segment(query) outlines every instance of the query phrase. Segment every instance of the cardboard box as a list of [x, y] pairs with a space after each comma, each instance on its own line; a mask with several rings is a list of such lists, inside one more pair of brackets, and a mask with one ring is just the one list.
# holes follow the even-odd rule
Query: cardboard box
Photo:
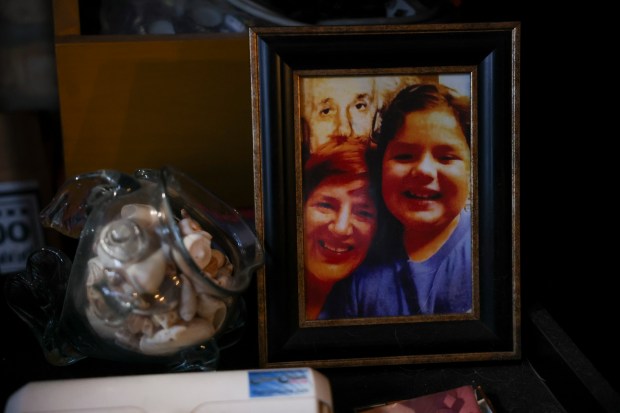
[[106, 35], [81, 35], [78, 0], [54, 0], [55, 46], [66, 177], [101, 169], [114, 169], [129, 173], [139, 168], [157, 168], [169, 164], [190, 175], [226, 202], [237, 208], [253, 208], [253, 150], [252, 145], [249, 46], [246, 34], [141, 35], [126, 36]]

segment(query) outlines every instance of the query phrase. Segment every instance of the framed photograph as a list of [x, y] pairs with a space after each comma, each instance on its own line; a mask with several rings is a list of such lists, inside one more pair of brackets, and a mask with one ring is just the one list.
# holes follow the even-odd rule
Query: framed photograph
[[310, 366], [327, 367], [519, 359], [520, 355], [519, 113], [519, 77], [520, 23], [511, 23], [435, 24], [376, 26], [265, 27], [250, 29], [256, 231], [266, 250], [266, 264], [258, 273], [259, 358], [262, 367]]

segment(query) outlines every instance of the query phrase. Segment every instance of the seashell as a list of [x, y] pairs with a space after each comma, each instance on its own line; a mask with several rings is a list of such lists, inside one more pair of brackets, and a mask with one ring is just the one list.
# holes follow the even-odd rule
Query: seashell
[[136, 334], [143, 333], [152, 336], [155, 329], [152, 321], [149, 317], [132, 313], [127, 316], [125, 326], [131, 334]]
[[170, 328], [163, 329], [155, 333], [152, 337], [142, 336], [139, 344], [139, 348], [142, 353], [149, 355], [164, 355], [173, 353], [184, 347], [198, 344], [207, 340], [213, 336], [215, 331], [211, 323], [204, 319], [196, 318], [184, 325], [176, 325]]
[[227, 257], [221, 251], [216, 249], [212, 249], [212, 256], [210, 261], [208, 265], [203, 270], [212, 274], [215, 274], [220, 267], [222, 267], [227, 260]]
[[119, 219], [109, 223], [102, 229], [97, 242], [96, 252], [105, 267], [116, 268], [123, 266], [127, 262], [138, 260], [148, 251], [148, 236], [137, 223], [127, 219]]
[[88, 261], [87, 266], [87, 270], [88, 274], [87, 277], [86, 286], [89, 287], [105, 279], [104, 265], [98, 257], [93, 257]]
[[213, 288], [208, 285], [203, 279], [202, 276], [198, 277], [189, 277], [188, 275], [188, 278], [192, 284], [197, 295], [198, 294], [203, 294], [213, 292]]
[[93, 294], [98, 294], [105, 304], [107, 309], [108, 314], [102, 318], [109, 320], [117, 318], [137, 309], [147, 310], [151, 305], [138, 294], [133, 286], [125, 280], [126, 276], [121, 269], [117, 270], [104, 270], [106, 277], [101, 281], [89, 287], [93, 290]]
[[122, 218], [131, 220], [143, 227], [150, 228], [157, 224], [158, 220], [158, 213], [156, 209], [150, 205], [146, 204], [127, 204], [122, 207], [120, 214]]
[[225, 303], [219, 299], [207, 294], [199, 294], [198, 299], [197, 314], [202, 318], [208, 320], [216, 331], [220, 328], [226, 318], [227, 308]]
[[190, 234], [184, 237], [183, 242], [192, 259], [200, 269], [202, 269], [207, 266], [212, 257], [211, 238], [206, 232], [203, 231]]
[[187, 275], [192, 274], [193, 271], [185, 260], [183, 254], [177, 249], [173, 248], [172, 251], [172, 256], [173, 260], [178, 268], [179, 268], [180, 272], [185, 274]]
[[101, 283], [96, 283], [86, 288], [86, 294], [89, 304], [89, 308], [93, 315], [103, 322], [109, 325], [120, 325], [122, 321], [123, 308], [118, 306], [116, 301], [108, 299], [104, 292], [106, 290]]
[[133, 313], [144, 315], [150, 315], [153, 311], [152, 304], [142, 296], [134, 292], [130, 301]]
[[182, 209], [181, 212], [182, 218], [178, 224], [180, 231], [183, 236], [186, 236], [192, 233], [202, 231], [203, 229], [201, 225], [189, 215], [185, 209]]
[[233, 270], [233, 266], [231, 263], [227, 263], [227, 264], [219, 268], [216, 275], [216, 278], [220, 279], [225, 278], [231, 278], [232, 276]]
[[233, 285], [233, 265], [227, 260], [227, 264], [221, 267], [214, 273], [206, 273], [213, 282], [221, 287], [228, 289]]
[[175, 311], [170, 311], [165, 313], [156, 314], [152, 316], [152, 320], [159, 326], [165, 329], [170, 328], [179, 322], [180, 320], [178, 313]]
[[181, 276], [182, 281], [181, 286], [181, 293], [179, 310], [179, 314], [181, 318], [185, 321], [189, 321], [193, 319], [196, 313], [197, 309], [197, 300], [196, 293], [190, 280], [186, 276]]
[[105, 268], [104, 271], [105, 279], [108, 284], [112, 286], [116, 286], [127, 291], [128, 293], [131, 287], [127, 282], [124, 273], [121, 269], [111, 269]]
[[99, 291], [92, 287], [87, 287], [86, 293], [89, 304], [89, 308], [97, 318], [102, 319], [107, 319], [111, 312], [105, 301]]
[[162, 250], [160, 248], [144, 260], [127, 266], [126, 271], [128, 280], [140, 294], [144, 293], [153, 294], [157, 291], [165, 278], [166, 268], [166, 258]]
[[118, 328], [118, 327], [110, 325], [106, 323], [99, 317], [93, 312], [93, 308], [89, 306], [86, 308], [85, 313], [86, 317], [94, 331], [101, 337], [107, 339], [113, 339]]

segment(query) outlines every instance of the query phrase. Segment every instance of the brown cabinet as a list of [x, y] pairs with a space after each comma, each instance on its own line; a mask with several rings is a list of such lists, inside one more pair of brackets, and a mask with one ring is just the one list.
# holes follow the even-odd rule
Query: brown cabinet
[[145, 36], [82, 35], [78, 0], [54, 0], [55, 46], [64, 154], [65, 173], [67, 178], [80, 173], [101, 169], [115, 169], [130, 173], [139, 168], [158, 168], [165, 165], [171, 165], [185, 171], [227, 202], [238, 208], [251, 208], [253, 204], [253, 186], [249, 46], [247, 34], [208, 34]]

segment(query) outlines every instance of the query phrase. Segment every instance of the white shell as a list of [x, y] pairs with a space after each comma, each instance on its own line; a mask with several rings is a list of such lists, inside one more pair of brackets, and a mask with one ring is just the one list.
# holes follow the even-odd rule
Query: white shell
[[144, 230], [134, 221], [127, 219], [118, 219], [107, 224], [101, 231], [98, 237], [96, 252], [105, 267], [112, 268], [122, 267], [126, 263], [141, 259], [148, 250], [148, 241], [149, 237]]
[[89, 260], [87, 265], [88, 271], [86, 286], [89, 287], [93, 286], [96, 283], [104, 279], [105, 277], [104, 266], [100, 259], [96, 257], [94, 257]]
[[140, 340], [140, 349], [144, 354], [153, 355], [163, 355], [173, 353], [184, 347], [201, 343], [207, 340], [213, 336], [215, 331], [211, 323], [206, 320], [200, 318], [196, 318], [184, 325], [176, 325], [170, 328], [161, 330], [157, 332], [151, 337], [143, 336]]
[[216, 249], [212, 249], [212, 257], [209, 263], [203, 270], [211, 274], [215, 274], [219, 268], [221, 268], [227, 260], [227, 257], [221, 251]]
[[196, 313], [197, 309], [197, 300], [196, 293], [192, 284], [188, 278], [184, 276], [181, 276], [182, 281], [181, 286], [181, 293], [179, 310], [179, 314], [181, 318], [185, 321], [189, 321], [193, 319]]
[[155, 225], [158, 221], [158, 213], [156, 209], [150, 205], [146, 204], [128, 204], [123, 206], [120, 213], [122, 218], [129, 219], [137, 223], [142, 226], [150, 228]]
[[200, 269], [205, 268], [211, 259], [212, 254], [211, 245], [211, 236], [207, 233], [203, 231], [192, 233], [184, 237], [183, 242], [192, 259]]
[[157, 291], [164, 279], [166, 271], [166, 256], [160, 248], [144, 260], [130, 265], [126, 269], [128, 280], [139, 293], [144, 293], [153, 294]]
[[216, 332], [221, 327], [226, 317], [227, 310], [226, 305], [223, 301], [207, 294], [200, 294], [198, 297], [198, 303], [197, 314], [211, 323]]
[[196, 232], [203, 231], [203, 229], [200, 224], [186, 213], [186, 211], [182, 211], [183, 219], [180, 220], [178, 224], [180, 231], [183, 236], [186, 236], [192, 233]]
[[127, 316], [126, 321], [126, 327], [130, 333], [134, 334], [138, 334], [142, 333], [151, 336], [154, 334], [155, 327], [151, 319], [147, 316], [132, 313]]
[[153, 315], [153, 321], [161, 327], [165, 329], [170, 328], [179, 322], [180, 320], [178, 313], [175, 311], [169, 311], [169, 312], [158, 314]]

